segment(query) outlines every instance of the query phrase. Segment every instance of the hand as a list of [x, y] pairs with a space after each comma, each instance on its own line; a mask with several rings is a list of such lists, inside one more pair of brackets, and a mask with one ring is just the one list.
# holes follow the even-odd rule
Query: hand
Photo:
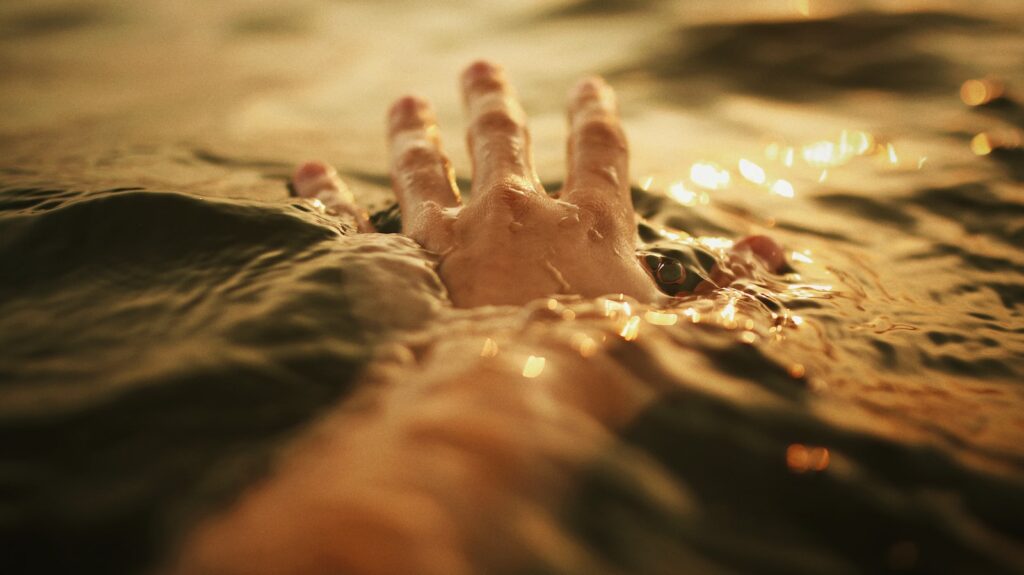
[[462, 74], [462, 89], [469, 122], [468, 141], [473, 164], [473, 182], [469, 201], [463, 206], [449, 163], [441, 147], [434, 114], [428, 101], [409, 96], [396, 101], [389, 115], [392, 184], [400, 205], [404, 232], [426, 248], [440, 254], [439, 272], [456, 306], [469, 307], [490, 304], [519, 304], [551, 294], [579, 294], [587, 297], [619, 292], [647, 302], [659, 297], [656, 286], [635, 257], [636, 230], [629, 188], [627, 149], [612, 90], [600, 79], [583, 80], [572, 93], [569, 106], [570, 127], [568, 176], [565, 186], [554, 198], [545, 193], [533, 168], [525, 115], [501, 69], [487, 62], [476, 62]]
[[[435, 116], [428, 101], [408, 95], [392, 105], [388, 117], [392, 184], [399, 203], [404, 233], [440, 256], [438, 271], [456, 307], [522, 303], [553, 294], [573, 294], [589, 297], [620, 293], [646, 303], [666, 298], [636, 253], [638, 240], [630, 190], [627, 143], [619, 119], [614, 91], [600, 78], [583, 79], [570, 93], [567, 179], [564, 188], [552, 197], [545, 192], [534, 170], [525, 115], [501, 69], [483, 60], [468, 67], [462, 75], [462, 91], [469, 121], [468, 142], [474, 170], [469, 201], [464, 206], [448, 159], [442, 149]], [[311, 163], [298, 168], [293, 189], [300, 196], [318, 198], [329, 210], [350, 212], [362, 230], [370, 229], [364, 212], [356, 209], [335, 171], [321, 164]], [[754, 242], [738, 242], [774, 268], [781, 252], [775, 242], [763, 237]], [[731, 276], [716, 267], [711, 284], [706, 282], [694, 291], [705, 292]]]

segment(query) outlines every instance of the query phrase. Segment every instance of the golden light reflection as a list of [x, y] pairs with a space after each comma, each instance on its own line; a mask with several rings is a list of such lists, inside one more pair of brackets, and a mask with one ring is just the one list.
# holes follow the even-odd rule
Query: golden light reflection
[[813, 259], [809, 257], [809, 251], [807, 252], [791, 251], [791, 259], [799, 262], [808, 264], [813, 263]]
[[627, 341], [633, 341], [637, 339], [639, 335], [640, 321], [640, 316], [631, 316], [623, 327], [619, 334], [624, 339]]
[[702, 237], [697, 240], [705, 247], [714, 250], [726, 250], [732, 248], [734, 244], [734, 241], [728, 238], [720, 237], [713, 237], [710, 236], [706, 237]]
[[701, 187], [712, 190], [716, 190], [728, 186], [731, 178], [729, 172], [713, 163], [707, 162], [699, 162], [691, 165], [690, 178], [693, 183]]
[[582, 357], [587, 358], [591, 357], [598, 351], [598, 344], [595, 340], [584, 333], [575, 333], [571, 339], [570, 344]]
[[701, 314], [691, 307], [683, 311], [683, 315], [687, 316], [691, 321], [691, 322], [695, 324], [700, 323], [701, 319]]
[[498, 354], [499, 350], [497, 343], [493, 339], [489, 337], [485, 339], [480, 355], [482, 357], [494, 357]]
[[889, 162], [894, 165], [898, 165], [899, 161], [894, 147], [892, 143], [887, 143], [886, 146]]
[[783, 153], [783, 163], [788, 167], [792, 167], [794, 162], [794, 148], [788, 146]]
[[651, 310], [644, 313], [644, 319], [649, 323], [655, 325], [668, 326], [675, 325], [678, 320], [678, 315], [671, 313], [665, 313]]
[[786, 463], [791, 472], [797, 473], [816, 472], [824, 471], [830, 465], [830, 454], [828, 449], [823, 447], [808, 446], [797, 443], [788, 445], [786, 452]]
[[773, 183], [770, 189], [771, 192], [782, 197], [792, 198], [796, 195], [792, 185], [788, 180], [780, 179]]
[[649, 190], [654, 180], [654, 176], [648, 176], [643, 182], [640, 186], [642, 190], [647, 191]]
[[530, 355], [524, 365], [522, 372], [523, 377], [530, 378], [536, 378], [542, 373], [545, 367], [546, 361], [545, 357], [541, 356], [536, 356]]
[[744, 178], [751, 182], [759, 185], [765, 183], [766, 179], [765, 170], [755, 163], [746, 159], [740, 159], [738, 163], [738, 167], [741, 174]]
[[740, 338], [744, 343], [751, 344], [755, 343], [757, 336], [755, 332], [749, 331], [745, 331], [741, 334]]
[[827, 169], [823, 169], [819, 176], [818, 181], [820, 183], [824, 183], [826, 180], [828, 176], [828, 171]]
[[978, 134], [971, 140], [970, 147], [973, 153], [980, 156], [987, 155], [991, 153], [993, 149], [993, 143], [991, 138], [987, 133], [983, 132]]
[[616, 317], [622, 314], [628, 316], [632, 316], [632, 310], [630, 304], [627, 302], [619, 302], [605, 299], [604, 302], [604, 316], [612, 318]]
[[805, 367], [799, 363], [793, 363], [788, 369], [788, 373], [792, 378], [797, 379], [802, 378], [806, 373]]
[[737, 311], [735, 298], [730, 298], [727, 304], [719, 313], [719, 314], [723, 321], [723, 326], [729, 329], [735, 328], [738, 324], [736, 320], [736, 315]]
[[869, 153], [875, 147], [874, 137], [867, 132], [859, 131], [848, 132], [847, 130], [843, 130], [841, 137], [841, 141], [845, 143], [851, 141], [851, 147], [856, 155], [863, 155]]
[[686, 188], [682, 182], [676, 182], [671, 185], [669, 189], [668, 194], [671, 198], [684, 205], [688, 206], [692, 206], [696, 204], [698, 200], [699, 195], [695, 192]]
[[960, 98], [967, 106], [980, 106], [986, 104], [999, 97], [1002, 96], [1004, 88], [1002, 82], [992, 79], [969, 79], [962, 84], [960, 90]]
[[790, 319], [794, 325], [798, 326], [803, 325], [804, 321], [802, 317], [797, 315], [791, 315]]
[[835, 165], [841, 160], [836, 150], [836, 145], [830, 141], [821, 141], [804, 146], [802, 150], [802, 155], [806, 163], [814, 167], [821, 167]]
[[659, 229], [658, 234], [668, 239], [673, 240], [678, 240], [682, 238], [681, 234], [663, 229]]

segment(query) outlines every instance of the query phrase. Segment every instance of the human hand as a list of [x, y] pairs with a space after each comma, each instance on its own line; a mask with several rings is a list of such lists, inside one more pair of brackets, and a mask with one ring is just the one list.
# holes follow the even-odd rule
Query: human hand
[[476, 62], [462, 74], [462, 89], [469, 122], [468, 142], [474, 168], [470, 199], [463, 206], [449, 163], [441, 146], [434, 114], [428, 101], [409, 96], [396, 101], [389, 115], [392, 183], [400, 205], [404, 233], [441, 256], [438, 270], [456, 306], [469, 307], [490, 304], [519, 304], [551, 294], [577, 294], [590, 297], [619, 292], [643, 301], [652, 301], [659, 296], [654, 282], [635, 257], [636, 231], [628, 178], [628, 152], [611, 88], [598, 78], [581, 81], [570, 96], [569, 113], [570, 127], [568, 173], [565, 187], [553, 197], [546, 194], [533, 168], [526, 117], [501, 69], [487, 62]]
[[[469, 122], [468, 143], [474, 171], [469, 201], [463, 204], [449, 160], [442, 149], [435, 115], [428, 101], [408, 95], [393, 104], [388, 115], [392, 184], [399, 203], [403, 232], [440, 257], [438, 271], [456, 307], [523, 303], [554, 294], [572, 294], [590, 297], [620, 293], [646, 303], [665, 298], [654, 277], [660, 275], [636, 255], [638, 241], [628, 173], [628, 146], [620, 123], [614, 92], [600, 77], [579, 81], [569, 97], [568, 169], [564, 187], [551, 197], [546, 193], [534, 170], [525, 115], [501, 68], [481, 60], [466, 68], [460, 81]], [[320, 199], [331, 211], [351, 213], [363, 231], [370, 228], [364, 212], [356, 209], [334, 169], [312, 162], [298, 169], [292, 186], [297, 195]], [[760, 235], [737, 243], [738, 248], [748, 249], [773, 271], [784, 262], [778, 245]], [[716, 265], [708, 281], [693, 290], [703, 293], [734, 277]]]

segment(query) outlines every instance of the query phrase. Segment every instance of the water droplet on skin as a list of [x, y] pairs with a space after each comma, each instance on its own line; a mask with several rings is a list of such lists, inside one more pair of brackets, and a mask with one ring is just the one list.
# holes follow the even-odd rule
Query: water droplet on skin
[[524, 226], [521, 222], [516, 221], [512, 221], [509, 225], [509, 229], [511, 233], [516, 233], [521, 230]]
[[595, 228], [590, 228], [588, 231], [588, 237], [593, 241], [599, 241], [604, 239], [603, 235]]
[[572, 227], [580, 223], [580, 219], [577, 213], [572, 215], [566, 216], [560, 219], [558, 223], [559, 227], [566, 228]]

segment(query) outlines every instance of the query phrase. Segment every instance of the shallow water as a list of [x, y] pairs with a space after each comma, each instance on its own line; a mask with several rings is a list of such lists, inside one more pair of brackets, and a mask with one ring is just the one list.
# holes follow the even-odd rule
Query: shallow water
[[[184, 10], [175, 2], [3, 5], [4, 116], [0, 130], [0, 532], [13, 550], [3, 560], [39, 571], [141, 572], [171, 565], [184, 572], [269, 573], [300, 570], [329, 572], [778, 573], [1024, 573], [1024, 321], [1024, 197], [1020, 140], [1024, 12], [1012, 2], [973, 2], [969, 14], [948, 3], [817, 3], [798, 4], [609, 2], [588, 1], [470, 9], [471, 3], [442, 5], [305, 2], [295, 8], [227, 2]], [[358, 235], [345, 223], [286, 196], [284, 180], [294, 163], [315, 156], [335, 163], [358, 197], [386, 223], [390, 201], [383, 148], [383, 103], [411, 89], [434, 99], [457, 171], [467, 175], [454, 78], [460, 66], [481, 55], [505, 62], [531, 116], [539, 174], [554, 190], [562, 176], [563, 95], [579, 75], [605, 73], [620, 93], [633, 155], [634, 197], [645, 241], [666, 246], [694, 241], [721, 255], [731, 238], [765, 232], [785, 244], [794, 272], [777, 276], [758, 270], [749, 281], [659, 310], [618, 298], [541, 300], [523, 308], [451, 309], [429, 254], [397, 234]], [[963, 81], [986, 76], [1006, 84], [1006, 96], [977, 108], [960, 100]]]

